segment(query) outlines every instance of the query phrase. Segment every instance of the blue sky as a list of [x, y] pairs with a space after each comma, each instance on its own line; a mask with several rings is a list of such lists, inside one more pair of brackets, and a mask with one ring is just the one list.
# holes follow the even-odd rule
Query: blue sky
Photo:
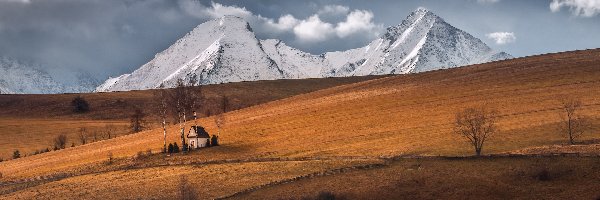
[[284, 40], [288, 45], [316, 54], [328, 51], [343, 50], [363, 46], [383, 32], [386, 27], [399, 24], [411, 12], [420, 7], [425, 7], [444, 19], [450, 24], [479, 38], [494, 49], [505, 51], [517, 57], [553, 52], [600, 47], [600, 0], [414, 0], [410, 1], [380, 0], [367, 1], [361, 0], [315, 0], [309, 1], [273, 0], [252, 1], [245, 0], [210, 1], [182, 0], [87, 0], [0, 0], [0, 55], [40, 64], [50, 71], [72, 70], [89, 72], [103, 79], [109, 76], [130, 72], [150, 60], [157, 53], [163, 50], [186, 33], [202, 22], [225, 15], [239, 15], [250, 22], [260, 39], [275, 38]]

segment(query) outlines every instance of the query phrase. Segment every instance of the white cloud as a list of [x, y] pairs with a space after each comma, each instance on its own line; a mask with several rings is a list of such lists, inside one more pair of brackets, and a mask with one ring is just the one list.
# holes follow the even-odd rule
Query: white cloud
[[247, 19], [253, 16], [252, 12], [248, 11], [245, 7], [239, 8], [241, 7], [229, 6], [225, 6], [221, 4], [213, 2], [211, 8], [207, 9], [207, 13], [213, 18], [217, 18], [225, 16], [230, 15], [241, 17]]
[[293, 29], [294, 33], [298, 39], [304, 41], [313, 42], [322, 41], [326, 39], [335, 32], [333, 25], [329, 23], [321, 21], [321, 20], [317, 14], [316, 14], [308, 18], [299, 22]]
[[293, 16], [289, 14], [280, 17], [276, 23], [273, 19], [272, 19], [261, 17], [259, 18], [264, 21], [266, 26], [270, 27], [280, 32], [285, 31], [292, 30], [299, 22], [300, 21]]
[[345, 15], [350, 11], [349, 7], [340, 5], [326, 5], [317, 12], [317, 14], [322, 15]]
[[553, 0], [550, 4], [550, 8], [552, 12], [556, 12], [560, 11], [563, 7], [568, 7], [572, 14], [576, 16], [588, 17], [592, 17], [600, 13], [600, 0]]
[[337, 24], [336, 31], [337, 35], [342, 38], [346, 37], [355, 33], [361, 32], [370, 34], [379, 35], [378, 31], [384, 26], [374, 24], [372, 20], [373, 20], [374, 16], [372, 12], [363, 10], [355, 10], [346, 17], [346, 21], [341, 22]]
[[[255, 27], [260, 27], [259, 30], [268, 34], [278, 34], [286, 32], [292, 32], [298, 41], [309, 42], [317, 42], [325, 40], [332, 37], [345, 38], [360, 33], [369, 38], [376, 37], [383, 28], [383, 24], [375, 24], [373, 21], [374, 15], [371, 11], [363, 10], [355, 10], [351, 12], [349, 7], [338, 5], [329, 5], [325, 6], [309, 17], [303, 19], [299, 19], [290, 14], [283, 15], [276, 19], [269, 18], [254, 14], [250, 11], [243, 7], [229, 6], [214, 2], [209, 6], [205, 6], [198, 1], [190, 0], [179, 0], [179, 6], [185, 13], [191, 16], [204, 19], [208, 19], [219, 18], [228, 15], [237, 16], [243, 18]], [[326, 16], [336, 16], [337, 20], [330, 20]], [[164, 19], [172, 20], [170, 16], [165, 14]], [[337, 23], [331, 22], [336, 21]]]
[[499, 2], [501, 0], [477, 0], [478, 3], [483, 4], [491, 4]]
[[234, 6], [228, 6], [218, 3], [212, 2], [210, 7], [205, 6], [198, 1], [188, 0], [180, 0], [179, 3], [180, 8], [185, 11], [188, 15], [193, 16], [199, 18], [219, 18], [227, 15], [231, 15], [236, 16], [249, 20], [253, 16], [252, 12], [248, 11], [246, 8], [242, 7], [242, 8]]
[[495, 33], [490, 33], [486, 35], [489, 38], [495, 41], [495, 43], [501, 45], [511, 43], [516, 41], [516, 37], [514, 33], [512, 32], [493, 32]]

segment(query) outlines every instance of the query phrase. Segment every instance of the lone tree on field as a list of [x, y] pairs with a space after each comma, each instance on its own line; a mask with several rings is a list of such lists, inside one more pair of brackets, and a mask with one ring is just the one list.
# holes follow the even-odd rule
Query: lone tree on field
[[136, 108], [130, 118], [130, 130], [134, 133], [140, 132], [141, 131], [145, 128], [145, 123], [144, 119], [146, 115], [141, 109], [137, 108]]
[[80, 96], [76, 96], [71, 102], [71, 104], [73, 108], [73, 112], [77, 113], [81, 113], [88, 112], [89, 110], [89, 105], [87, 101], [82, 97]]
[[591, 127], [591, 125], [586, 117], [579, 115], [579, 111], [582, 109], [582, 105], [581, 101], [574, 99], [565, 99], [561, 101], [561, 115], [560, 113], [561, 121], [559, 124], [559, 131], [567, 136], [569, 140], [570, 144], [575, 144], [575, 140], [581, 136], [585, 131]]
[[454, 132], [466, 138], [473, 147], [477, 156], [480, 156], [483, 147], [485, 142], [490, 136], [496, 132], [496, 128], [495, 121], [497, 115], [495, 110], [488, 110], [484, 108], [468, 108], [456, 114], [456, 120], [454, 124]]
[[54, 147], [56, 150], [60, 149], [64, 149], [66, 147], [67, 141], [67, 136], [65, 134], [61, 134], [57, 136], [56, 136], [54, 140]]

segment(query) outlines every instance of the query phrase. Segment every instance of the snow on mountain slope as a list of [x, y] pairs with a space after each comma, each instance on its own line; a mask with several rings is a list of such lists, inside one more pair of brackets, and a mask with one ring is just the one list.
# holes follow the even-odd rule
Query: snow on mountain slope
[[493, 50], [480, 40], [467, 33], [452, 26], [433, 13], [425, 9], [416, 9], [401, 24], [388, 28], [386, 33], [363, 47], [344, 51], [329, 52], [319, 55], [313, 55], [288, 46], [280, 40], [271, 39], [258, 41], [248, 24], [240, 18], [228, 16], [201, 24], [166, 50], [156, 55], [155, 58], [132, 73], [109, 79], [95, 90], [98, 92], [149, 89], [161, 86], [174, 87], [177, 79], [190, 80], [191, 76], [199, 78], [201, 84], [208, 84], [260, 80], [313, 78], [413, 73], [448, 68], [512, 58], [509, 54]]
[[419, 9], [411, 13], [400, 25], [389, 27], [384, 35], [375, 40], [365, 47], [348, 51], [327, 53], [326, 57], [330, 60], [330, 72], [325, 75], [338, 76], [355, 76], [389, 74], [401, 74], [419, 72], [448, 68], [505, 59], [513, 57], [503, 52], [495, 52], [480, 40], [463, 31], [451, 26], [442, 19], [426, 9]]
[[268, 80], [284, 78], [283, 73], [277, 66], [264, 52], [261, 44], [255, 36], [248, 23], [239, 17], [228, 16], [222, 18], [209, 21], [198, 26], [193, 30], [164, 51], [156, 55], [154, 59], [137, 70], [130, 74], [110, 79], [96, 89], [96, 91], [115, 91], [145, 89], [155, 88], [160, 86], [171, 87], [175, 86], [177, 79], [188, 81], [195, 76], [204, 84], [209, 84], [255, 80]]
[[58, 83], [46, 72], [41, 70], [36, 66], [29, 65], [6, 57], [0, 57], [0, 94], [16, 94], [31, 93], [35, 94], [56, 93], [62, 92], [65, 87]]
[[325, 63], [324, 57], [310, 54], [288, 46], [281, 40], [270, 39], [266, 40], [262, 40], [261, 43], [266, 54], [279, 66], [283, 73], [284, 77], [289, 79], [296, 78], [295, 79], [321, 77], [320, 73], [323, 63]]

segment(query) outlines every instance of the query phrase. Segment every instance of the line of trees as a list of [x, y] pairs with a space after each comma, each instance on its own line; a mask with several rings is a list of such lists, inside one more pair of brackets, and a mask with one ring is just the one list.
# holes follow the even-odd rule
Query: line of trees
[[186, 82], [182, 79], [177, 79], [175, 88], [170, 89], [166, 89], [163, 83], [154, 93], [154, 98], [157, 106], [158, 114], [163, 131], [163, 151], [171, 153], [171, 147], [167, 147], [166, 139], [167, 131], [166, 133], [167, 118], [171, 117], [174, 122], [179, 124], [182, 151], [187, 151], [187, 146], [185, 138], [185, 129], [188, 119], [190, 119], [188, 115], [192, 114], [201, 104], [203, 97], [202, 87], [197, 76], [193, 75]]
[[[497, 133], [498, 129], [496, 124], [498, 116], [498, 112], [496, 110], [484, 107], [477, 107], [467, 108], [458, 112], [455, 117], [453, 133], [460, 135], [467, 140], [474, 150], [476, 155], [480, 156], [485, 143], [491, 136]], [[584, 133], [592, 127], [589, 118], [581, 115], [581, 112], [583, 105], [580, 100], [569, 98], [562, 98], [559, 115], [561, 120], [559, 121], [558, 132], [566, 137], [571, 145], [576, 144], [576, 140], [581, 137]]]

